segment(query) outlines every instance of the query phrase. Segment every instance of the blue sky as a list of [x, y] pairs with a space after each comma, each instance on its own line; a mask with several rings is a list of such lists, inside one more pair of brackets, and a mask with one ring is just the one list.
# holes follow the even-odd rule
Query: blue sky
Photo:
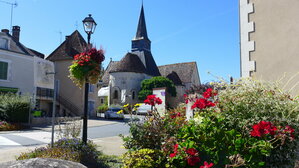
[[[218, 80], [214, 76], [226, 78], [230, 75], [238, 79], [240, 75], [239, 36], [238, 0], [228, 0], [226, 1], [214, 0], [143, 0], [148, 35], [152, 43], [152, 53], [158, 66], [159, 65], [196, 61], [199, 71], [202, 83]], [[45, 0], [0, 0], [0, 29], [10, 28], [10, 16], [11, 6], [2, 2], [4, 1], [12, 3], [17, 2], [18, 6], [14, 8], [13, 19], [13, 25], [19, 25], [21, 29], [20, 41], [26, 46], [48, 55], [58, 47], [60, 43], [60, 39], [64, 40], [66, 35], [69, 35], [77, 29], [86, 38], [81, 21], [90, 13], [98, 24], [95, 32], [90, 39], [98, 48], [101, 46], [106, 50], [106, 59], [103, 66], [107, 66], [110, 59], [119, 60], [131, 49], [131, 41], [135, 35], [137, 27], [142, 0]]]

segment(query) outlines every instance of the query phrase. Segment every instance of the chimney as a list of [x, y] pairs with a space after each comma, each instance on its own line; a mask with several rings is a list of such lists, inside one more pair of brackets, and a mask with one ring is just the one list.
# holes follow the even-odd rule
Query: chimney
[[12, 33], [13, 38], [18, 42], [19, 42], [20, 34], [20, 26], [13, 26]]
[[7, 29], [2, 29], [1, 32], [5, 33], [9, 33], [9, 30]]

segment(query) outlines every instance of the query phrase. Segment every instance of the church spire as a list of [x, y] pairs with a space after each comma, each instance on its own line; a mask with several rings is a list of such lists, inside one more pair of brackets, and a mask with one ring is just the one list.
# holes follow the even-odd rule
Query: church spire
[[146, 27], [146, 24], [144, 14], [143, 3], [142, 5], [140, 15], [138, 24], [137, 31], [135, 39], [139, 39], [143, 38], [144, 39], [148, 39]]
[[147, 34], [146, 24], [145, 19], [143, 5], [142, 3], [140, 15], [139, 18], [139, 20], [137, 28], [136, 36], [135, 37], [132, 41], [132, 49], [130, 49], [134, 52], [135, 51], [150, 51], [151, 46], [151, 42], [148, 37]]

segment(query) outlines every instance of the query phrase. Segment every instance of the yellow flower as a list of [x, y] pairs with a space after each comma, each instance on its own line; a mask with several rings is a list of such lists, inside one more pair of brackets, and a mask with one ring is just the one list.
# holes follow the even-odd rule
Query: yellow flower
[[123, 113], [123, 110], [121, 110], [116, 113], [119, 114]]
[[140, 104], [135, 104], [134, 107], [140, 107]]
[[127, 104], [123, 106], [125, 108], [129, 106], [129, 104]]

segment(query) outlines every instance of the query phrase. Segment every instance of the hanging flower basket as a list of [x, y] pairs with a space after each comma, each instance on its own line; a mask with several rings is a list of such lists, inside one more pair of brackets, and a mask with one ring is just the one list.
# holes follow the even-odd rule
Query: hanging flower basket
[[94, 48], [90, 49], [85, 52], [76, 55], [75, 54], [73, 63], [69, 68], [70, 75], [69, 76], [73, 81], [73, 82], [81, 88], [82, 88], [85, 82], [88, 82], [92, 84], [96, 84], [100, 78], [102, 73], [102, 69], [101, 66], [104, 59], [105, 59], [104, 52], [102, 49], [98, 50]]

